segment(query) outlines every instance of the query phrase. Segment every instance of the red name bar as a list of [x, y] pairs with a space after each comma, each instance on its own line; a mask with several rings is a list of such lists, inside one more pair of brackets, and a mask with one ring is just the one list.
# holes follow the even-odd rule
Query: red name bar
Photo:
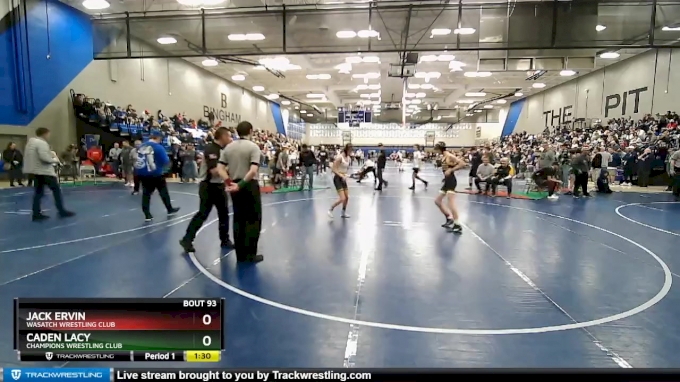
[[205, 310], [199, 311], [140, 311], [94, 310], [76, 311], [30, 309], [20, 309], [17, 318], [17, 326], [20, 331], [27, 330], [92, 331], [149, 330], [222, 330], [221, 311], [218, 307], [210, 311]]

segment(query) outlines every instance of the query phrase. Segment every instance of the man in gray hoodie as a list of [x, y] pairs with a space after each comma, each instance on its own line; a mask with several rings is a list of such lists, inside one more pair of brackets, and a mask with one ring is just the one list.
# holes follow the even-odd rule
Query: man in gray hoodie
[[539, 169], [551, 168], [556, 161], [556, 154], [555, 152], [548, 143], [544, 143], [541, 149], [541, 153], [539, 157]]
[[47, 141], [51, 132], [46, 128], [42, 127], [35, 130], [36, 137], [29, 138], [26, 146], [24, 156], [24, 172], [33, 175], [34, 183], [33, 212], [32, 217], [33, 221], [41, 221], [47, 219], [49, 216], [43, 214], [41, 210], [41, 200], [44, 194], [44, 187], [47, 186], [52, 192], [57, 210], [60, 217], [70, 217], [76, 214], [65, 209], [60, 188], [56, 174], [55, 167], [61, 163], [56, 154], [51, 150]]
[[482, 194], [480, 183], [485, 182], [485, 193], [489, 192], [491, 185], [491, 178], [494, 172], [494, 166], [490, 164], [490, 159], [488, 155], [484, 155], [482, 158], [482, 164], [478, 166], [476, 173], [475, 184], [478, 190], [478, 193]]

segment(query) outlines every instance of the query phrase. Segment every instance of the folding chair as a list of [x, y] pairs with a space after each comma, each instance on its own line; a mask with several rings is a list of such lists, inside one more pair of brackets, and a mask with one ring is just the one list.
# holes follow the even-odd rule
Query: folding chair
[[533, 165], [529, 165], [527, 169], [525, 177], [525, 187], [524, 192], [527, 193], [532, 192], [539, 191], [538, 187], [535, 183], [533, 179], [533, 174], [535, 169]]
[[95, 184], [97, 183], [96, 178], [96, 170], [93, 164], [89, 161], [84, 161], [81, 165], [80, 167], [79, 176], [81, 180], [89, 177], [93, 178], [93, 180]]

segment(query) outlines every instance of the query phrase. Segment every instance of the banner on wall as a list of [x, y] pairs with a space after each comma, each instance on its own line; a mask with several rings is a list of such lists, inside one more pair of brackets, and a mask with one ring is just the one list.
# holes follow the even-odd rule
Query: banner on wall
[[343, 131], [342, 134], [342, 141], [343, 145], [345, 145], [351, 143], [351, 141], [352, 135], [350, 131]]
[[429, 147], [434, 147], [435, 143], [435, 138], [436, 134], [435, 131], [427, 131], [425, 137], [425, 145]]
[[91, 134], [86, 134], [83, 139], [83, 143], [86, 149], [89, 150], [90, 148], [99, 146], [100, 136]]

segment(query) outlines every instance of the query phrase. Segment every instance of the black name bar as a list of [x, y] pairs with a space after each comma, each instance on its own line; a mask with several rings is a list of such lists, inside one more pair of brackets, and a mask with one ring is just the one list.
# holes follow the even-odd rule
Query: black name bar
[[122, 351], [100, 352], [45, 352], [23, 351], [19, 353], [19, 360], [23, 362], [100, 362], [177, 362], [181, 362], [185, 361], [185, 351]]
[[411, 369], [407, 370], [393, 369], [355, 369], [351, 368], [330, 370], [306, 369], [262, 369], [252, 370], [216, 369], [129, 369], [115, 368], [113, 381], [163, 380], [196, 381], [204, 382], [221, 381], [232, 381], [236, 382], [257, 381], [267, 382], [278, 381], [313, 380], [326, 380], [340, 382], [374, 381], [389, 382], [431, 382], [433, 377], [468, 377], [472, 379], [486, 376], [499, 377], [520, 377], [530, 382], [544, 382], [548, 379], [562, 376], [583, 377], [591, 376], [597, 377], [598, 381], [613, 382], [663, 382], [678, 381], [679, 370], [660, 370], [656, 372], [649, 370], [614, 369], [564, 370], [557, 369], [553, 370], [485, 369], [481, 370], [465, 369]]

